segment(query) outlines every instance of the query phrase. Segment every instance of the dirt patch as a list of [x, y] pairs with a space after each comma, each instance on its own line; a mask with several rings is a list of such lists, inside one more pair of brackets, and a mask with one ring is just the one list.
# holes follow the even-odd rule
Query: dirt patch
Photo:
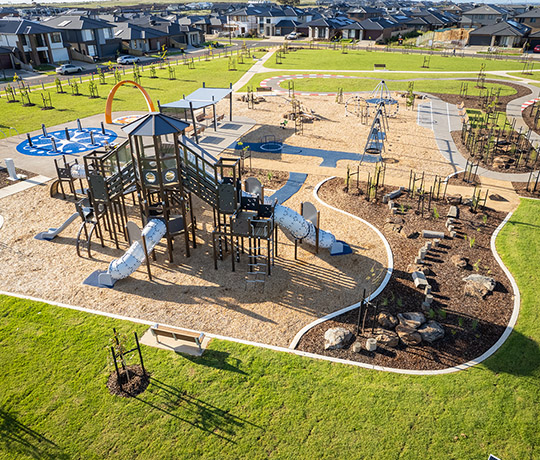
[[120, 369], [119, 373], [120, 375], [120, 384], [116, 370], [111, 373], [107, 382], [107, 387], [111, 394], [123, 397], [134, 397], [145, 391], [149, 384], [149, 375], [145, 373], [140, 365], [133, 365], [131, 366], [127, 366], [126, 369]]
[[537, 125], [535, 127], [534, 119], [532, 115], [533, 107], [533, 105], [531, 105], [522, 111], [522, 117], [527, 126], [534, 132], [538, 134], [540, 134], [540, 130]]
[[527, 190], [528, 183], [524, 182], [511, 182], [516, 192], [519, 195], [523, 197], [538, 198], [540, 197], [540, 180], [536, 187], [536, 190], [534, 190], [535, 185], [534, 183], [535, 179], [533, 179], [533, 183], [529, 187], [530, 190]]
[[[0, 167], [0, 188], [3, 188], [12, 185], [17, 182], [10, 181], [9, 179], [9, 175], [7, 169], [5, 168]], [[36, 174], [23, 170], [16, 168], [16, 172], [19, 176], [23, 175], [27, 178], [31, 178], [36, 176]]]
[[[366, 352], [364, 346], [366, 339], [373, 336], [371, 332], [374, 322], [373, 309], [361, 321], [366, 327], [364, 331], [357, 334], [358, 309], [316, 326], [301, 339], [298, 348], [305, 351], [377, 365], [406, 369], [441, 369], [463, 363], [480, 355], [492, 346], [505, 330], [513, 309], [512, 286], [490, 251], [490, 237], [505, 215], [489, 209], [473, 214], [468, 206], [459, 205], [460, 215], [456, 225], [457, 237], [453, 239], [444, 239], [439, 247], [431, 249], [426, 257], [427, 279], [432, 288], [433, 302], [430, 309], [424, 312], [428, 320], [433, 318], [445, 328], [445, 337], [431, 344], [423, 342], [418, 346], [406, 346], [401, 343], [395, 348], [381, 346], [374, 352]], [[445, 227], [446, 216], [450, 205], [442, 200], [434, 203], [431, 212], [425, 212], [424, 217], [416, 211], [417, 203], [406, 195], [396, 199], [396, 203], [404, 210], [391, 216], [388, 206], [380, 202], [367, 202], [363, 195], [343, 192], [343, 179], [334, 179], [321, 186], [320, 196], [325, 202], [359, 216], [373, 223], [386, 237], [392, 249], [394, 257], [394, 271], [390, 282], [376, 300], [379, 311], [384, 310], [394, 314], [413, 311], [422, 311], [421, 305], [425, 296], [413, 283], [409, 265], [413, 263], [418, 251], [426, 241], [420, 236], [424, 229], [448, 233]], [[344, 327], [352, 332], [364, 351], [354, 353], [352, 346], [341, 350], [324, 351], [324, 334], [327, 329], [338, 326]], [[497, 281], [494, 291], [483, 299], [478, 299], [464, 295], [462, 278], [477, 273], [492, 277]], [[459, 268], [450, 260], [454, 256], [460, 256], [468, 261], [467, 268]], [[380, 196], [389, 190], [383, 189]]]
[[253, 168], [251, 170], [247, 168], [242, 171], [243, 177], [254, 177], [258, 179], [264, 187], [269, 189], [276, 190], [284, 186], [288, 180], [289, 176], [289, 172], [277, 170], [272, 170]]
[[[509, 102], [513, 100], [527, 95], [533, 93], [530, 89], [522, 85], [499, 80], [486, 80], [486, 83], [491, 83], [501, 85], [508, 86], [516, 90], [516, 94], [500, 97], [496, 106], [498, 111], [506, 111], [506, 107]], [[484, 99], [479, 96], [468, 96], [464, 97], [457, 94], [452, 94], [430, 93], [446, 102], [457, 105], [463, 101], [465, 108], [482, 110], [482, 100]], [[472, 80], [461, 80], [469, 83], [469, 87], [474, 87], [477, 83]]]

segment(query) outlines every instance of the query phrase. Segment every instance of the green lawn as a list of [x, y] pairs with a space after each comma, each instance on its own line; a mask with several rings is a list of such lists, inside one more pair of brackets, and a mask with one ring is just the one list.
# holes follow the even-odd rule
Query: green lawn
[[[67, 83], [63, 82], [63, 87], [67, 94], [58, 94], [54, 88], [46, 90], [52, 95], [52, 103], [56, 110], [41, 111], [41, 89], [36, 89], [30, 94], [31, 102], [35, 103], [35, 107], [24, 107], [19, 103], [8, 103], [4, 92], [0, 100], [0, 110], [2, 114], [0, 127], [14, 127], [21, 133], [39, 129], [42, 123], [52, 126], [104, 112], [106, 98], [114, 83], [114, 78], [108, 77], [105, 85], [98, 85], [100, 99], [89, 99], [88, 81], [79, 85], [79, 90], [84, 96], [73, 96]], [[237, 64], [237, 71], [228, 71], [228, 57], [209, 61], [195, 61], [195, 69], [190, 69], [185, 65], [172, 66], [176, 72], [176, 80], [168, 80], [168, 68], [160, 69], [156, 66], [156, 74], [160, 77], [155, 79], [150, 78], [149, 66], [145, 66], [141, 78], [141, 84], [148, 92], [156, 105], [158, 100], [162, 103], [174, 101], [202, 86], [203, 81], [208, 86], [228, 87], [230, 83], [236, 82], [253, 64], [251, 59], [245, 59], [243, 64]], [[132, 87], [124, 86], [117, 92], [113, 106], [113, 111], [130, 110], [146, 110], [146, 105], [143, 97], [138, 90]], [[123, 79], [133, 79], [133, 75], [127, 72]], [[73, 78], [79, 82], [78, 77]]]
[[471, 71], [478, 72], [482, 63], [486, 65], [486, 71], [501, 70], [521, 70], [523, 64], [513, 61], [490, 60], [468, 57], [444, 57], [435, 55], [431, 56], [429, 69], [422, 69], [425, 56], [413, 54], [390, 53], [382, 51], [367, 52], [363, 51], [350, 51], [346, 54], [342, 54], [341, 50], [305, 49], [286, 54], [281, 65], [276, 65], [273, 56], [264, 66], [268, 68], [301, 69], [307, 70], [311, 69], [330, 70], [373, 70], [373, 64], [386, 64], [387, 70], [412, 71], [420, 71], [424, 70], [453, 72], [460, 71]]
[[510, 72], [509, 75], [515, 75], [515, 76], [533, 80], [540, 81], [540, 71], [534, 71], [532, 75], [526, 75], [521, 73], [523, 72]]
[[[477, 78], [475, 73], [434, 74], [418, 72], [416, 73], [397, 73], [380, 71], [382, 72], [359, 73], [343, 72], [339, 72], [339, 75], [348, 75], [366, 79], [364, 82], [357, 80], [314, 79], [304, 80], [295, 80], [295, 85], [314, 85], [310, 90], [317, 91], [336, 91], [338, 86], [348, 85], [362, 87], [368, 86], [368, 89], [351, 89], [343, 91], [364, 91], [371, 90], [381, 80], [389, 81], [398, 80], [406, 80], [404, 89], [408, 89], [408, 80], [424, 79], [429, 81], [436, 85], [439, 79], [450, 79], [454, 80], [472, 78]], [[255, 88], [265, 79], [283, 75], [297, 75], [299, 72], [266, 72], [254, 75], [247, 84], [240, 89], [240, 91], [247, 91], [248, 86]], [[511, 79], [496, 75], [491, 75], [487, 74], [487, 79], [514, 81]], [[506, 91], [513, 91], [508, 94], [513, 94], [516, 92], [507, 87]], [[324, 71], [316, 71], [316, 73], [324, 73]], [[287, 89], [286, 82], [282, 85]], [[458, 83], [458, 94], [460, 83]], [[419, 80], [415, 85], [420, 84]]]
[[378, 372], [215, 340], [203, 357], [194, 359], [155, 349], [144, 348], [145, 365], [153, 373], [150, 387], [135, 400], [110, 396], [104, 386], [108, 375], [107, 348], [112, 326], [124, 333], [143, 332], [144, 326], [7, 297], [0, 297], [0, 362], [3, 368], [0, 383], [0, 459], [62, 458], [114, 459], [332, 459], [343, 456], [352, 459], [486, 459], [491, 452], [502, 459], [540, 459], [540, 393], [539, 389], [540, 365], [537, 290], [540, 280], [540, 258], [529, 256], [540, 252], [540, 201], [524, 200], [497, 240], [498, 250], [516, 278], [522, 294], [522, 310], [516, 329], [496, 356], [470, 370], [442, 376], [409, 376]]

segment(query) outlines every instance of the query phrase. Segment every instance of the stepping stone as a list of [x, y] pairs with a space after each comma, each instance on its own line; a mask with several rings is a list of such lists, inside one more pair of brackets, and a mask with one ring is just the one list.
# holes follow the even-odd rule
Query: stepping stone
[[423, 238], [444, 239], [445, 235], [444, 232], [440, 232], [427, 230], [423, 230], [422, 233]]
[[459, 209], [456, 207], [458, 206], [451, 206], [447, 214], [447, 217], [452, 218], [458, 218], [459, 214]]
[[421, 288], [429, 285], [428, 284], [428, 283], [424, 273], [416, 271], [412, 273], [412, 278], [414, 283], [417, 288], [419, 287]]

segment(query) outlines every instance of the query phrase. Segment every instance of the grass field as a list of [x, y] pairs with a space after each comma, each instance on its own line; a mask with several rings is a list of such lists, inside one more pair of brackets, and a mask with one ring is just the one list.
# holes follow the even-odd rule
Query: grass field
[[123, 333], [143, 332], [144, 326], [8, 297], [0, 297], [0, 361], [3, 373], [0, 383], [0, 459], [60, 458], [114, 459], [333, 459], [341, 455], [351, 459], [486, 459], [490, 453], [502, 459], [534, 460], [540, 457], [540, 394], [539, 387], [540, 367], [537, 291], [540, 280], [540, 258], [529, 256], [540, 252], [540, 201], [524, 200], [497, 240], [498, 250], [516, 278], [522, 294], [522, 311], [516, 328], [501, 350], [486, 362], [467, 371], [442, 376], [409, 376], [371, 371], [223, 341], [214, 340], [202, 358], [189, 358], [162, 350], [144, 348], [145, 365], [153, 373], [150, 387], [135, 400], [109, 396], [105, 385], [108, 373], [107, 348], [112, 326]]
[[532, 75], [525, 75], [521, 73], [523, 72], [512, 72], [508, 74], [510, 75], [520, 77], [532, 80], [540, 81], [540, 73], [539, 71], [535, 71]]
[[[58, 94], [54, 88], [46, 90], [51, 94], [54, 110], [42, 111], [41, 90], [35, 90], [30, 94], [31, 102], [35, 103], [35, 107], [24, 107], [19, 103], [8, 103], [4, 93], [0, 99], [0, 110], [2, 114], [0, 127], [14, 127], [21, 133], [39, 129], [44, 121], [48, 127], [88, 116], [104, 112], [106, 99], [109, 92], [114, 85], [114, 79], [109, 77], [104, 85], [98, 85], [99, 99], [89, 99], [89, 82], [84, 82], [79, 85], [79, 90], [84, 96], [73, 96], [66, 81], [62, 84], [65, 94]], [[155, 104], [159, 101], [165, 103], [177, 100], [201, 87], [203, 81], [208, 86], [228, 87], [230, 83], [236, 82], [252, 65], [251, 61], [246, 60], [244, 64], [237, 64], [237, 71], [228, 71], [228, 58], [215, 59], [217, 60], [195, 62], [195, 69], [190, 69], [185, 65], [172, 66], [176, 71], [176, 80], [169, 80], [167, 68], [162, 69], [156, 68], [156, 75], [160, 78], [150, 79], [150, 70], [147, 66], [141, 76], [141, 85], [147, 90]], [[113, 111], [130, 110], [146, 110], [146, 105], [142, 94], [135, 88], [125, 86], [117, 92], [113, 106]], [[122, 79], [133, 79], [133, 74], [127, 73]]]
[[[349, 85], [362, 87], [372, 85], [367, 89], [352, 89], [343, 91], [367, 91], [372, 89], [379, 81], [384, 80], [389, 82], [395, 80], [406, 80], [405, 84], [408, 86], [408, 81], [412, 80], [423, 79], [427, 80], [436, 84], [438, 79], [447, 79], [458, 80], [466, 78], [476, 78], [476, 73], [454, 73], [450, 74], [426, 73], [419, 72], [411, 73], [383, 72], [370, 72], [362, 73], [340, 72], [335, 75], [348, 75], [366, 79], [365, 82], [354, 80], [345, 80], [323, 79], [312, 80], [295, 80], [295, 85], [315, 85], [309, 90], [314, 91], [336, 91], [339, 86]], [[262, 81], [268, 78], [277, 77], [283, 75], [298, 75], [298, 72], [277, 72], [267, 72], [255, 74], [248, 83], [241, 88], [240, 91], [247, 91], [248, 86], [255, 88], [260, 85]], [[511, 82], [513, 80], [497, 75], [488, 75], [487, 80], [491, 79]], [[414, 84], [420, 84], [419, 81]], [[300, 86], [296, 89], [300, 90]], [[284, 83], [286, 89], [286, 83]]]
[[386, 64], [387, 70], [412, 71], [422, 71], [422, 70], [455, 72], [464, 71], [471, 71], [478, 72], [482, 63], [486, 65], [486, 71], [503, 70], [521, 70], [523, 65], [514, 61], [490, 60], [468, 57], [444, 57], [435, 55], [431, 56], [429, 69], [422, 68], [425, 55], [390, 53], [382, 51], [367, 52], [363, 51], [350, 51], [345, 55], [340, 50], [304, 49], [286, 54], [281, 65], [276, 65], [273, 57], [264, 66], [273, 69], [280, 67], [287, 69], [356, 70], [373, 70], [374, 64]]

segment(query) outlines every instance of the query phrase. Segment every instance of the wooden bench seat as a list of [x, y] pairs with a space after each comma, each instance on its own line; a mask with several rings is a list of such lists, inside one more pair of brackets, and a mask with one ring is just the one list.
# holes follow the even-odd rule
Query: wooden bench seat
[[270, 87], [257, 87], [256, 90], [258, 92], [271, 92], [272, 90], [272, 88]]
[[386, 70], [386, 64], [374, 64], [374, 70], [382, 69]]
[[193, 343], [197, 345], [200, 351], [202, 351], [202, 343], [205, 336], [203, 332], [195, 332], [179, 328], [175, 328], [167, 326], [163, 326], [158, 324], [153, 325], [155, 326], [151, 326], [150, 330], [152, 334], [156, 339], [159, 344], [159, 336], [171, 338], [175, 340], [181, 340]]

